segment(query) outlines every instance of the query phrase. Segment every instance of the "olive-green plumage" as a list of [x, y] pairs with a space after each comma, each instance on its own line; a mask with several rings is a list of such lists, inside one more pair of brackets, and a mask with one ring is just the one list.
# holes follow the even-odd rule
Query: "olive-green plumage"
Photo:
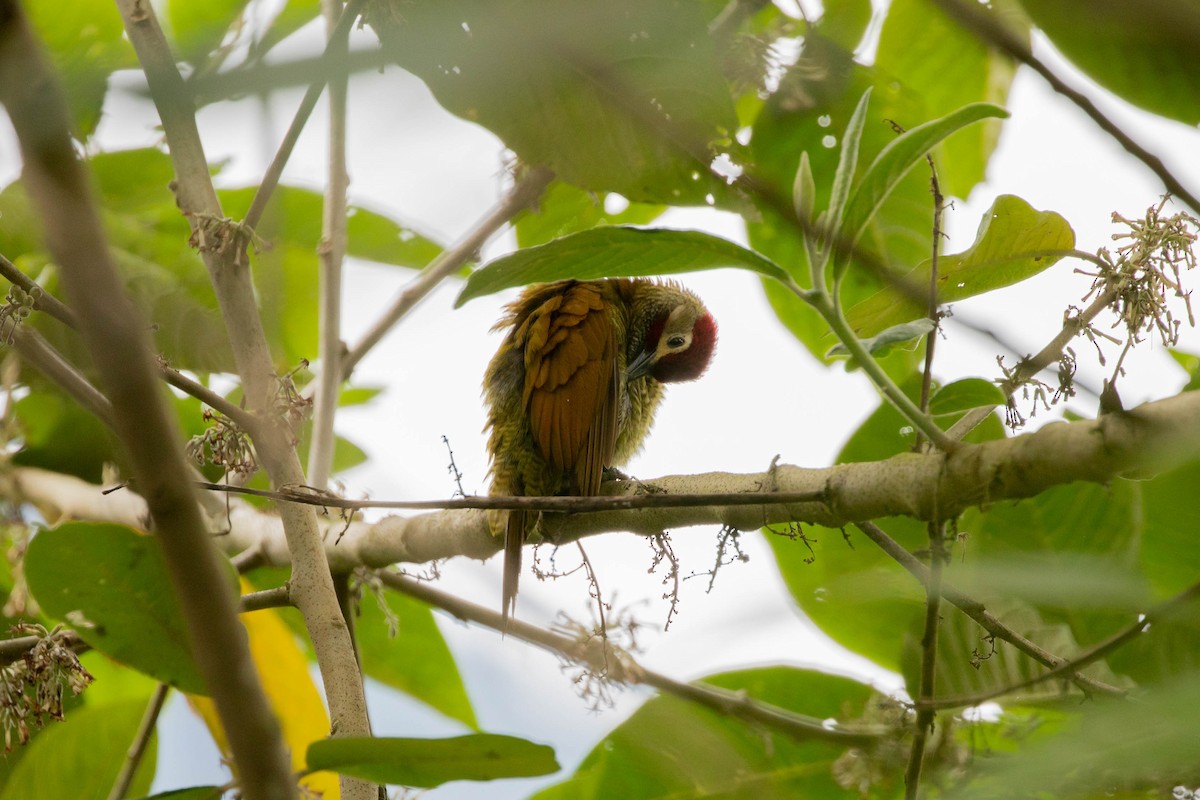
[[[623, 464], [641, 448], [662, 397], [664, 383], [696, 379], [705, 371], [717, 339], [715, 322], [696, 296], [676, 284], [639, 279], [614, 279], [595, 281], [570, 281], [530, 286], [509, 307], [495, 329], [509, 331], [485, 373], [484, 394], [488, 408], [489, 448], [492, 459], [492, 495], [521, 496], [598, 495], [603, 469]], [[506, 618], [514, 606], [522, 545], [541, 520], [537, 512], [512, 511], [491, 514], [493, 533], [506, 533], [503, 611]]]

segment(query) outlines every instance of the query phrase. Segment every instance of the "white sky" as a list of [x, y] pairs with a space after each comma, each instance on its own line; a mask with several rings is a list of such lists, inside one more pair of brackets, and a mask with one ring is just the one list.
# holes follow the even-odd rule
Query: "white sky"
[[[785, 463], [825, 467], [878, 400], [862, 374], [820, 367], [783, 329], [764, 300], [756, 277], [729, 269], [685, 277], [720, 323], [720, 341], [713, 367], [699, 383], [671, 387], [647, 447], [626, 471], [643, 478], [675, 473], [764, 470], [777, 453]], [[457, 285], [436, 291], [362, 363], [353, 383], [387, 388], [371, 406], [346, 410], [338, 429], [369, 452], [371, 461], [344, 477], [349, 494], [395, 499], [443, 498], [453, 492], [442, 435], [449, 437], [468, 493], [487, 490], [480, 380], [499, 338], [487, 333], [508, 295], [482, 298], [452, 312]], [[586, 545], [604, 588], [647, 623], [642, 664], [683, 680], [751, 664], [790, 663], [852, 673], [887, 688], [898, 688], [900, 679], [839, 648], [797, 614], [759, 534], [747, 534], [743, 546], [751, 561], [723, 569], [712, 594], [705, 594], [706, 578], [684, 582], [679, 615], [667, 634], [660, 576], [647, 575], [651, 554], [645, 541], [621, 534], [592, 538]], [[500, 144], [487, 131], [442, 112], [419, 81], [392, 68], [355, 77], [350, 96], [349, 145], [352, 201], [386, 212], [445, 243], [455, 239], [491, 207], [504, 185]], [[1000, 193], [1011, 193], [1067, 217], [1086, 251], [1108, 244], [1113, 210], [1138, 217], [1162, 192], [1152, 175], [1095, 130], [1083, 115], [1022, 69], [1011, 91], [1008, 120], [986, 182], [949, 214], [947, 253], [969, 247], [981, 215]], [[547, 780], [448, 785], [427, 795], [436, 798], [526, 797], [535, 787], [563, 778], [600, 737], [651, 695], [646, 690], [625, 691], [614, 709], [591, 713], [553, 657], [517, 641], [438, 617], [456, 656], [483, 729], [553, 744], [566, 772]], [[1027, 351], [1037, 350], [1060, 328], [1063, 309], [1086, 293], [1088, 281], [1064, 262], [1026, 284], [956, 305], [955, 312], [989, 324]], [[199, 121], [210, 161], [231, 160], [220, 179], [226, 186], [256, 183], [295, 107], [298, 91], [274, 96], [267, 119], [253, 102], [204, 110]], [[158, 790], [226, 780], [203, 726], [175, 699], [161, 728]], [[1149, 117], [1093, 89], [1102, 107], [1166, 162], [1186, 185], [1200, 188], [1200, 134], [1186, 126]], [[350, 269], [345, 301], [345, 339], [353, 343], [413, 274], [396, 268], [358, 265]], [[560, 608], [576, 619], [589, 619], [587, 587], [580, 576], [540, 583], [527, 571], [522, 578], [520, 617], [548, 624]], [[1155, 341], [1132, 354], [1120, 390], [1127, 406], [1178, 392], [1183, 377]], [[372, 686], [373, 722], [379, 735], [454, 735], [460, 727], [391, 692]], [[996, 377], [994, 344], [958, 326], [950, 326], [938, 353], [937, 375], [944, 382], [968, 376]], [[96, 139], [108, 150], [155, 142], [153, 110], [113, 95]], [[499, 606], [500, 559], [482, 563], [462, 559], [443, 565], [441, 587], [488, 606]], [[319, 189], [324, 176], [324, 105], [307, 127], [284, 180]], [[685, 574], [710, 568], [716, 529], [696, 528], [672, 536]], [[656, 225], [698, 227], [744, 242], [739, 218], [704, 209], [671, 212]], [[7, 122], [0, 126], [0, 182], [9, 182], [18, 170]], [[1109, 368], [1098, 368], [1090, 344], [1077, 345], [1081, 378], [1097, 388]], [[1039, 41], [1038, 52], [1063, 73], [1075, 75]], [[487, 248], [489, 258], [512, 248], [508, 233]], [[1200, 353], [1200, 333], [1188, 329], [1182, 348]], [[1081, 413], [1093, 414], [1096, 400], [1082, 393], [1076, 402]], [[371, 34], [355, 32], [360, 44], [372, 45]], [[570, 550], [559, 563], [577, 563]]]

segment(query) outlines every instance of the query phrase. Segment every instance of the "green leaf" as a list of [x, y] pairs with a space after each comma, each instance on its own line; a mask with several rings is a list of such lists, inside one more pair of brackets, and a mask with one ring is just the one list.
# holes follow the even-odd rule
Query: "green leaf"
[[89, 645], [156, 679], [194, 694], [208, 693], [190, 651], [186, 629], [157, 539], [116, 524], [72, 522], [38, 533], [28, 547], [24, 568], [31, 591], [47, 614], [71, 624]]
[[[953, 302], [1017, 283], [1041, 272], [1061, 259], [1062, 251], [1074, 249], [1074, 232], [1064, 218], [1055, 212], [1035, 210], [1022, 199], [1011, 195], [1000, 195], [982, 218], [974, 244], [967, 250], [958, 254], [943, 255], [938, 262], [938, 305]], [[851, 308], [847, 314], [847, 319], [860, 336], [866, 337], [897, 323], [923, 315], [925, 304], [894, 288], [886, 288]], [[932, 263], [927, 259], [902, 278], [903, 282], [919, 294], [927, 294]]]
[[[919, 122], [946, 116], [967, 105], [978, 103], [1004, 105], [1016, 71], [1015, 62], [948, 18], [932, 0], [895, 0], [890, 3], [880, 34], [874, 65], [882, 80], [897, 85], [915, 114], [892, 117], [904, 128], [914, 128]], [[999, 123], [991, 122], [966, 130], [941, 145], [935, 158], [943, 193], [966, 198], [972, 187], [984, 178], [985, 168], [999, 138]], [[1020, 36], [1026, 36], [1023, 16], [1011, 12], [1011, 4], [995, 3], [986, 7], [979, 3], [978, 9]]]
[[75, 476], [94, 483], [101, 481], [104, 464], [117, 457], [117, 442], [107, 427], [55, 387], [34, 384], [30, 393], [15, 403], [15, 414], [20, 423], [24, 444], [13, 460], [17, 465], [33, 466]]
[[1200, 39], [1200, 20], [1194, 0], [1158, 0], [1153, 3], [1129, 3], [1118, 0], [1021, 0], [1024, 10], [1062, 53], [1100, 85], [1141, 108], [1192, 125], [1200, 122], [1200, 74], [1195, 65], [1196, 44]]
[[425, 703], [449, 717], [458, 720], [473, 729], [478, 729], [478, 723], [456, 663], [435, 622], [431, 610], [420, 602], [396, 592], [385, 592], [384, 597], [397, 625], [396, 638], [389, 636], [387, 622], [376, 601], [370, 594], [365, 594], [359, 606], [359, 618], [355, 630], [363, 667], [366, 674]]
[[[834, 782], [832, 763], [846, 749], [824, 741], [800, 741], [717, 713], [673, 696], [661, 695], [649, 701], [615, 729], [588, 754], [570, 779], [535, 796], [540, 800], [555, 798], [643, 798], [656, 797], [818, 798], [847, 796]], [[763, 667], [710, 676], [700, 681], [741, 693], [759, 701], [820, 720], [859, 713], [872, 693], [869, 687], [850, 679], [791, 667]]]
[[[10, 773], [0, 793], [0, 800], [75, 800], [107, 797], [141, 722], [148, 698], [144, 699], [84, 706], [71, 711], [63, 722], [51, 722], [34, 738]], [[147, 752], [135, 775], [131, 791], [138, 796], [148, 791], [156, 764], [156, 736], [152, 736]]]
[[435, 787], [454, 780], [488, 781], [497, 779], [546, 775], [560, 770], [552, 748], [514, 737], [482, 733], [443, 739], [391, 738], [336, 738], [314, 742], [307, 751], [307, 764], [311, 770], [329, 770], [370, 781], [416, 787]]
[[1182, 368], [1188, 376], [1188, 381], [1181, 391], [1192, 391], [1200, 389], [1200, 355], [1193, 354], [1177, 349], [1168, 349], [1169, 354]]
[[[844, 227], [843, 212], [853, 184], [856, 172], [863, 127], [872, 89], [869, 86], [863, 94], [850, 118], [842, 137], [838, 164], [834, 174], [830, 201], [825, 218], [825, 224], [828, 229], [827, 241], [836, 241]], [[802, 161], [806, 161], [806, 155], [802, 153]]]
[[[818, 47], [807, 39], [803, 55], [805, 69], [787, 77], [757, 117], [750, 143], [757, 176], [781, 197], [790, 193], [801, 152], [808, 154], [816, 188], [818, 213], [827, 206], [840, 152], [830, 131], [843, 130], [864, 90], [873, 85], [870, 116], [861, 134], [859, 165], [863, 171], [896, 136], [882, 119], [909, 120], [913, 125], [924, 121], [910, 99], [886, 82], [877, 83], [873, 71], [849, 62], [849, 56], [834, 46]], [[929, 253], [932, 207], [927, 177], [914, 170], [906, 174], [869, 221], [859, 244], [863, 251], [884, 264], [916, 264]], [[810, 288], [811, 258], [791, 212], [785, 217], [772, 208], [761, 208], [761, 221], [746, 222], [751, 247], [785, 268], [800, 286]], [[816, 358], [824, 360], [830, 345], [828, 327], [812, 308], [772, 283], [765, 285], [766, 296], [782, 322]], [[878, 291], [884, 285], [874, 272], [853, 256], [839, 288], [844, 307], [849, 308]], [[916, 365], [915, 354], [892, 356], [901, 371]], [[824, 80], [811, 80], [815, 70]]]
[[990, 118], [1006, 118], [1009, 112], [996, 106], [978, 103], [960, 108], [947, 116], [922, 124], [903, 133], [884, 148], [869, 167], [856, 187], [847, 207], [843, 231], [848, 242], [856, 242], [870, 219], [890, 193], [907, 173], [932, 149], [951, 135], [974, 122]]
[[[424, 267], [442, 251], [441, 246], [426, 237], [379, 212], [357, 205], [348, 207], [347, 232], [347, 255], [379, 263], [418, 269]], [[314, 263], [321, 235], [323, 198], [319, 192], [294, 186], [281, 186], [276, 188], [257, 233], [274, 244], [286, 244], [308, 252]], [[236, 220], [244, 217], [258, 187], [221, 190], [219, 196], [225, 213]]]
[[501, 4], [468, 0], [410, 0], [396, 16], [376, 15], [371, 21], [389, 53], [402, 66], [425, 81], [443, 107], [494, 132], [526, 163], [547, 165], [565, 181], [588, 191], [615, 191], [632, 201], [678, 204], [705, 204], [710, 194], [716, 202], [732, 195], [727, 184], [707, 169], [718, 148], [734, 146], [730, 138], [738, 125], [732, 99], [700, 4], [657, 0], [555, 0], [517, 0]]
[[460, 306], [472, 299], [505, 289], [534, 283], [570, 279], [588, 280], [615, 277], [637, 277], [674, 274], [727, 267], [747, 269], [785, 282], [789, 279], [780, 267], [762, 256], [725, 239], [701, 232], [661, 229], [645, 229], [611, 226], [582, 231], [540, 246], [521, 250], [494, 260], [472, 274], [456, 302]]
[[381, 387], [353, 387], [345, 386], [339, 391], [338, 402], [338, 407], [347, 407], [369, 404], [385, 390]]
[[816, 25], [816, 33], [835, 42], [848, 52], [853, 52], [862, 38], [871, 19], [872, 11], [870, 0], [828, 0], [824, 4], [824, 12]]
[[970, 378], [957, 381], [937, 389], [930, 400], [929, 411], [934, 416], [953, 414], [970, 410], [977, 407], [992, 406], [1002, 406], [1007, 402], [1004, 393], [992, 382], [978, 378]]
[[[926, 336], [936, 328], [936, 322], [927, 318], [924, 318], [890, 327], [875, 336], [862, 340], [863, 345], [869, 353], [878, 356], [884, 355], [895, 347], [903, 345], [910, 349], [914, 348], [922, 337]], [[843, 344], [839, 343], [832, 348], [827, 355], [831, 357], [848, 356], [849, 352]]]
[[[618, 225], [622, 224], [643, 225], [650, 223], [665, 210], [664, 206], [630, 202], [625, 209], [616, 213], [608, 213], [604, 199], [561, 181], [554, 181], [543, 194], [536, 206], [520, 214], [515, 224], [518, 246], [522, 248], [543, 244], [566, 235], [602, 225]], [[607, 197], [619, 197], [611, 194]]]
[[194, 63], [203, 63], [215, 48], [220, 45], [226, 34], [241, 16], [247, 4], [247, 0], [208, 0], [198, 3], [191, 0], [170, 0], [166, 5], [166, 17], [178, 51], [187, 60]]
[[1200, 673], [1193, 673], [1166, 685], [1139, 694], [1135, 703], [1111, 698], [1082, 705], [1078, 716], [1068, 721], [1060, 732], [1022, 747], [1018, 752], [986, 760], [970, 782], [949, 796], [962, 799], [979, 798], [1079, 797], [1084, 798], [1111, 796], [1122, 788], [1131, 791], [1126, 797], [1170, 797], [1171, 787], [1200, 785], [1200, 716], [1194, 712], [1200, 705]]
[[[1133, 491], [1132, 504], [1137, 513], [1135, 519], [1140, 525], [1132, 529], [1138, 545], [1138, 564], [1155, 599], [1163, 600], [1189, 588], [1200, 574], [1200, 554], [1193, 545], [1195, 533], [1200, 522], [1200, 510], [1195, 501], [1196, 486], [1200, 486], [1200, 461], [1196, 461], [1147, 481], [1119, 482], [1115, 488]], [[1149, 631], [1109, 657], [1112, 667], [1140, 682], [1159, 682], [1174, 676], [1200, 671], [1200, 603], [1193, 601], [1169, 618], [1156, 622]]]
[[321, 13], [320, 0], [287, 0], [284, 6], [271, 22], [267, 29], [259, 40], [251, 45], [251, 59], [259, 59], [281, 41], [317, 17]]
[[125, 33], [116, 4], [93, 2], [89, 0], [33, 0], [22, 4], [38, 37], [46, 46], [64, 89], [76, 132], [83, 137], [89, 137], [99, 122], [110, 75], [117, 70], [135, 66], [138, 61]]
[[[838, 643], [884, 667], [900, 671], [904, 640], [922, 619], [925, 595], [920, 584], [893, 560], [855, 529], [843, 531], [816, 526], [803, 527], [804, 539], [780, 527], [763, 529], [789, 592], [807, 618]], [[838, 456], [837, 464], [880, 461], [910, 451], [914, 437], [911, 424], [901, 416], [890, 402], [883, 401], [846, 442]], [[925, 523], [904, 516], [875, 520], [890, 536], [912, 552], [929, 547]], [[1004, 438], [1003, 427], [994, 414], [968, 435], [968, 441]], [[900, 386], [914, 401], [920, 390], [919, 376], [914, 376]], [[971, 554], [977, 550], [974, 536], [968, 539]], [[975, 532], [966, 522], [962, 529]]]

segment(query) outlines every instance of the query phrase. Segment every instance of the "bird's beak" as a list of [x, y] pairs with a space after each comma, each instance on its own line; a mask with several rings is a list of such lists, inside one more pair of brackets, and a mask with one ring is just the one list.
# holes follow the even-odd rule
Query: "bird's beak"
[[634, 380], [648, 374], [653, 364], [655, 352], [651, 351], [643, 351], [627, 365], [628, 382]]

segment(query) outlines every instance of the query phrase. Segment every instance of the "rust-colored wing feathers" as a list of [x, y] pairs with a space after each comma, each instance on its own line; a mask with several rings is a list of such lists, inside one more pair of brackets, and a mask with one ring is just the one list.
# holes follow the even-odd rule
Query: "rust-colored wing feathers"
[[525, 398], [533, 437], [547, 463], [575, 476], [574, 491], [587, 496], [598, 493], [602, 471], [612, 458], [616, 439], [617, 386], [616, 337], [610, 313], [598, 286], [579, 282], [546, 299], [527, 319], [524, 341], [525, 377]]

